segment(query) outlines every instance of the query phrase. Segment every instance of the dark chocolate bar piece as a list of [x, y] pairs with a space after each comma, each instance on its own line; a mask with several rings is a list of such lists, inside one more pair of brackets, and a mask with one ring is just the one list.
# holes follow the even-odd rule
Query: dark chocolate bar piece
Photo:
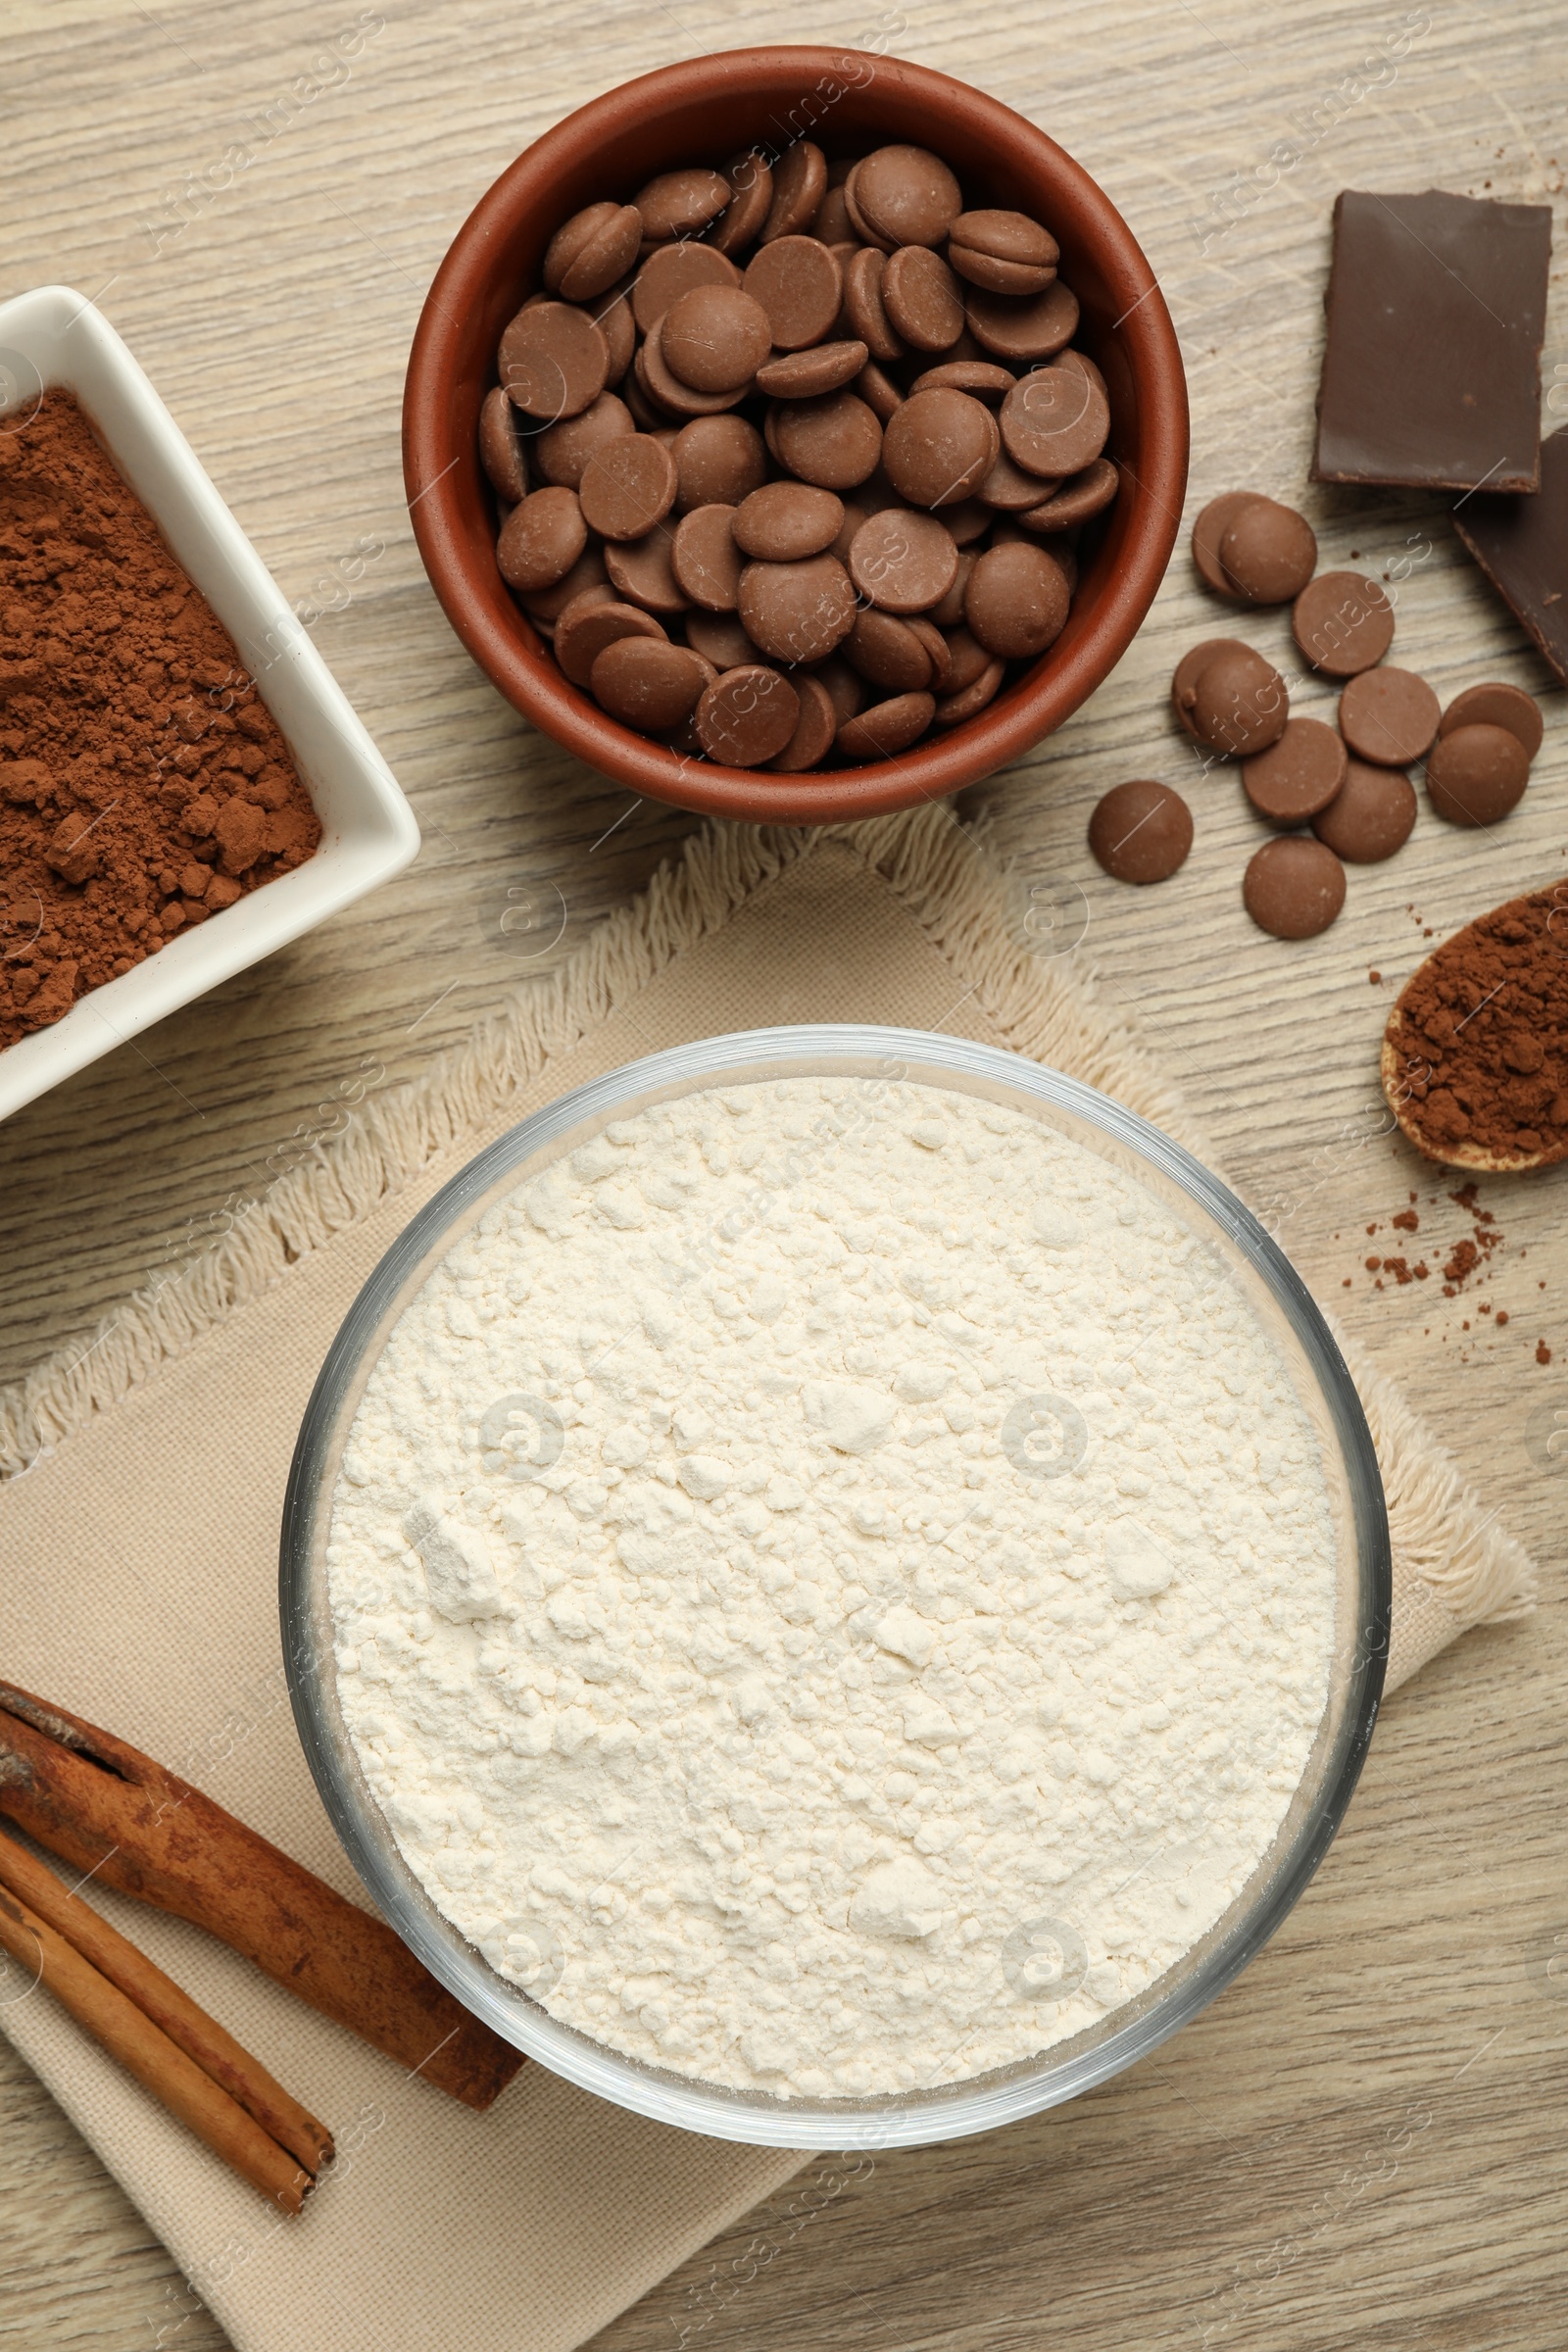
[[1559, 677], [1568, 683], [1568, 425], [1548, 437], [1541, 447], [1541, 486], [1538, 495], [1521, 497], [1485, 493], [1460, 501], [1452, 516], [1456, 532], [1506, 605], [1511, 609]]
[[1346, 191], [1337, 198], [1313, 479], [1330, 482], [1408, 485], [1432, 489], [1535, 491], [1540, 479], [1540, 370], [1550, 249], [1550, 207], [1478, 200], [1433, 190], [1414, 196]]

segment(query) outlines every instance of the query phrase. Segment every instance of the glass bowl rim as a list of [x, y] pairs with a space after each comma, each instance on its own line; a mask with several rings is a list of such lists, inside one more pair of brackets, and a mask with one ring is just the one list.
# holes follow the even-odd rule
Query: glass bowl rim
[[[924, 2144], [989, 2130], [1077, 2096], [1146, 2056], [1210, 2003], [1272, 1936], [1310, 1882], [1348, 1808], [1377, 1719], [1388, 1650], [1393, 1577], [1387, 1511], [1374, 1445], [1356, 1388], [1320, 1309], [1287, 1256], [1249, 1208], [1192, 1153], [1157, 1127], [1087, 1083], [1005, 1050], [920, 1030], [858, 1024], [809, 1024], [735, 1032], [664, 1050], [569, 1090], [487, 1145], [415, 1213], [367, 1278], [330, 1347], [305, 1410], [288, 1479], [280, 1532], [279, 1597], [284, 1665], [296, 1726], [318, 1792], [355, 1871], [395, 1931], [452, 1994], [504, 2037], [567, 2080], [627, 2109], [701, 2134], [753, 2144], [840, 2150]], [[1319, 1388], [1346, 1475], [1355, 1537], [1357, 1636], [1338, 1734], [1327, 1753], [1309, 1814], [1279, 1857], [1250, 1909], [1190, 1973], [1091, 2047], [1053, 2063], [1049, 2045], [1032, 2070], [867, 2099], [790, 2099], [731, 2089], [644, 2065], [562, 2023], [497, 1976], [474, 1946], [420, 1892], [348, 1749], [340, 1744], [323, 1692], [312, 1624], [318, 1504], [329, 1508], [329, 1445], [346, 1393], [366, 1361], [366, 1345], [416, 1269], [456, 1239], [469, 1213], [510, 1172], [575, 1128], [606, 1121], [626, 1101], [784, 1074], [779, 1065], [834, 1061], [850, 1065], [878, 1059], [922, 1065], [912, 1082], [940, 1084], [942, 1071], [1012, 1088], [1077, 1117], [1174, 1183], [1247, 1260], [1288, 1324]]]

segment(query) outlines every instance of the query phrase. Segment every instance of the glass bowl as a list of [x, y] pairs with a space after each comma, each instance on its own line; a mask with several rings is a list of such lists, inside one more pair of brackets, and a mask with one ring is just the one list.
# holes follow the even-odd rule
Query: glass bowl
[[[414, 1218], [365, 1285], [330, 1349], [305, 1413], [289, 1480], [281, 1534], [280, 1595], [284, 1655], [297, 1726], [322, 1799], [359, 1876], [395, 1930], [451, 1992], [503, 2036], [568, 2080], [621, 2106], [705, 2135], [762, 2144], [833, 2149], [920, 2144], [985, 2131], [1076, 2096], [1146, 2055], [1212, 2000], [1273, 1933], [1306, 1886], [1346, 1811], [1376, 1718], [1387, 1652], [1392, 1579], [1387, 1515], [1373, 1444], [1353, 1384], [1320, 1313], [1288, 1260], [1242, 1202], [1162, 1132], [1093, 1089], [1017, 1055], [919, 1031], [829, 1025], [756, 1031], [707, 1040], [642, 1059], [563, 1097], [483, 1151]], [[811, 1075], [923, 1083], [1004, 1103], [1044, 1123], [1134, 1178], [1200, 1238], [1275, 1344], [1317, 1443], [1336, 1544], [1335, 1610], [1327, 1702], [1304, 1773], [1274, 1840], [1217, 1923], [1149, 1986], [1071, 2038], [991, 2073], [935, 2089], [810, 2100], [709, 2084], [620, 2054], [566, 2024], [499, 1974], [434, 1905], [403, 1857], [359, 1765], [338, 1707], [324, 1553], [339, 1464], [365, 1386], [391, 1329], [433, 1267], [496, 1200], [605, 1125], [663, 1100], [728, 1084]]]

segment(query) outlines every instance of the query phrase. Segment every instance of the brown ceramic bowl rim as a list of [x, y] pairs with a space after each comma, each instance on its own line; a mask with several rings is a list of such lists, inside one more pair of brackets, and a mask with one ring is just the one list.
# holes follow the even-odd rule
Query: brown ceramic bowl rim
[[[455, 237], [433, 280], [412, 343], [403, 409], [404, 478], [416, 543], [437, 597], [461, 641], [507, 699], [546, 734], [635, 794], [700, 812], [755, 822], [824, 823], [873, 816], [941, 798], [994, 772], [1061, 724], [1109, 674], [1140, 627], [1165, 572], [1180, 525], [1188, 458], [1188, 407], [1179, 344], [1155, 277], [1126, 222], [1091, 176], [1050, 137], [993, 97], [923, 66], [826, 47], [777, 46], [696, 57], [642, 76], [590, 101], [537, 139], [491, 185]], [[617, 155], [652, 121], [705, 106], [720, 114], [740, 100], [764, 102], [781, 116], [829, 85], [850, 95], [876, 92], [870, 135], [914, 138], [937, 147], [933, 118], [996, 160], [996, 179], [1049, 190], [1040, 207], [1065, 249], [1089, 255], [1113, 312], [1109, 323], [1134, 387], [1135, 466], [1116, 420], [1112, 449], [1123, 468], [1123, 491], [1112, 512], [1114, 563], [1093, 566], [1058, 644], [974, 718], [890, 760], [800, 776], [729, 768], [682, 757], [611, 719], [565, 678], [501, 580], [495, 562], [493, 511], [475, 451], [478, 402], [495, 377], [492, 335], [480, 361], [472, 340], [503, 274], [524, 286], [552, 231], [581, 203], [617, 191], [628, 168], [594, 160]], [[711, 142], [700, 140], [654, 166], [703, 158]], [[832, 145], [832, 119], [813, 126]]]

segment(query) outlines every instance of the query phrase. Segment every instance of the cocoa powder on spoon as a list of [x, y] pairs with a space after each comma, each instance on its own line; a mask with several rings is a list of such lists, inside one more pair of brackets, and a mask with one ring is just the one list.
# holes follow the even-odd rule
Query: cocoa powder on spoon
[[1504, 904], [1459, 931], [1425, 960], [1407, 982], [1389, 1018], [1382, 1054], [1383, 1087], [1403, 1132], [1429, 1158], [1475, 1171], [1519, 1172], [1568, 1158], [1568, 879]]

